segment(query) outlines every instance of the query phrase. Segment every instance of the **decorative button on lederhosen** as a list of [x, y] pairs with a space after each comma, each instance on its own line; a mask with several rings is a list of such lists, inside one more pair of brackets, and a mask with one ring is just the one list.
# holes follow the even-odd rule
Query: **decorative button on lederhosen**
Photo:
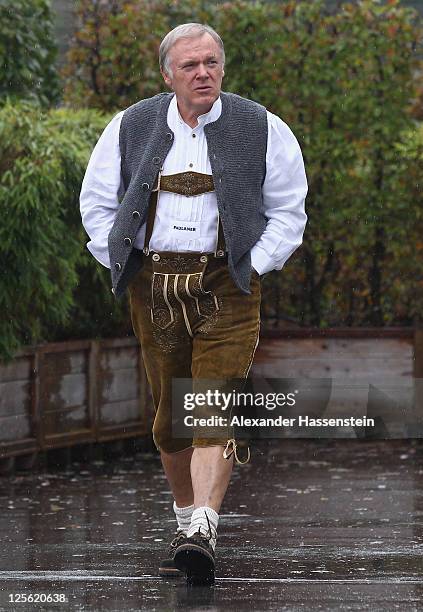
[[223, 257], [225, 253], [223, 252], [225, 251], [219, 250], [217, 252], [217, 256], [219, 257]]
[[158, 253], [154, 253], [152, 256], [153, 261], [159, 261], [160, 259], [160, 255]]
[[200, 257], [200, 262], [205, 263], [206, 263], [208, 259], [206, 255], [204, 255]]

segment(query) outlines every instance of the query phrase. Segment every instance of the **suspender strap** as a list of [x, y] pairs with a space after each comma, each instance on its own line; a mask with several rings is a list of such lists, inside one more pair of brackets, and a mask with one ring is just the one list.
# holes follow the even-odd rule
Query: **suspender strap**
[[153, 231], [156, 212], [159, 196], [161, 184], [161, 179], [163, 168], [160, 168], [153, 190], [151, 194], [150, 199], [147, 219], [146, 224], [146, 228], [143, 252], [147, 256], [149, 253], [149, 246], [151, 238]]
[[149, 245], [153, 230], [156, 212], [158, 196], [158, 192], [154, 191], [151, 195], [150, 200], [148, 214], [146, 224], [146, 228], [144, 244], [143, 253], [148, 256], [149, 252]]
[[218, 223], [217, 238], [215, 250], [214, 255], [216, 257], [224, 257], [225, 255], [225, 243], [223, 229], [219, 213], [218, 211]]
[[[150, 250], [149, 246], [151, 238], [153, 232], [154, 224], [161, 185], [161, 172], [160, 170], [157, 181], [157, 187], [154, 188], [151, 194], [150, 199], [148, 213], [146, 223], [146, 228], [143, 251], [145, 255], [149, 254]], [[215, 257], [225, 257], [225, 243], [223, 229], [219, 213], [218, 215], [217, 239], [214, 254]]]

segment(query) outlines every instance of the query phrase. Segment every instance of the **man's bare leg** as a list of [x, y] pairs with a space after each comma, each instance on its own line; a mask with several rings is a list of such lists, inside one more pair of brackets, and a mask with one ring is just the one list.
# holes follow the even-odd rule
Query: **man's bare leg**
[[[162, 463], [177, 506], [184, 512], [188, 511], [191, 515], [189, 527], [187, 533], [189, 538], [199, 531], [207, 537], [209, 549], [205, 551], [206, 558], [201, 561], [198, 568], [195, 558], [188, 561], [193, 562], [194, 572], [198, 572], [201, 579], [210, 579], [214, 574], [214, 558], [210, 548], [214, 550], [216, 543], [219, 510], [228, 487], [233, 466], [233, 455], [228, 459], [223, 458], [223, 446], [211, 446], [191, 448], [177, 453], [170, 454], [161, 452]], [[189, 540], [179, 544], [175, 552], [174, 561], [177, 568], [186, 572], [189, 579], [193, 578], [191, 569], [186, 565], [187, 559], [185, 555], [187, 546], [191, 546]], [[193, 509], [187, 509], [194, 503]], [[194, 544], [196, 549], [198, 554], [198, 545]], [[179, 511], [174, 506], [175, 514]], [[179, 553], [179, 562], [176, 560]]]
[[189, 448], [176, 453], [166, 453], [161, 450], [161, 458], [163, 467], [177, 506], [182, 507], [194, 504], [195, 507], [208, 506], [218, 512], [229, 484], [233, 465], [233, 456], [229, 459], [223, 459], [223, 446], [210, 446], [206, 447]]
[[166, 453], [161, 450], [161, 459], [164, 471], [175, 500], [176, 504], [179, 508], [190, 506], [194, 503], [194, 495], [192, 485], [190, 467], [193, 448], [190, 447], [182, 451], [175, 453]]
[[192, 485], [194, 493], [194, 507], [210, 507], [218, 513], [229, 484], [233, 465], [233, 455], [228, 459], [223, 459], [223, 446], [211, 446], [207, 447], [196, 447], [193, 452], [191, 462], [191, 473]]
[[214, 582], [214, 550], [216, 545], [217, 529], [219, 517], [218, 513], [229, 484], [233, 465], [233, 455], [228, 459], [223, 458], [224, 446], [210, 446], [208, 447], [195, 447], [191, 458], [191, 476], [194, 494], [194, 508], [188, 533], [188, 538], [177, 547], [174, 556], [174, 562], [175, 566], [186, 573], [189, 582], [210, 583]]
[[177, 531], [177, 536], [173, 539], [169, 549], [169, 554], [168, 558], [162, 560], [159, 569], [159, 574], [164, 577], [175, 576], [181, 576], [184, 574], [175, 567], [173, 559], [174, 550], [180, 540], [180, 533], [187, 535], [191, 520], [193, 508], [193, 493], [191, 481], [190, 465], [193, 449], [190, 447], [182, 451], [174, 453], [167, 453], [161, 450], [161, 457], [162, 465], [174, 498], [173, 509], [178, 526]]

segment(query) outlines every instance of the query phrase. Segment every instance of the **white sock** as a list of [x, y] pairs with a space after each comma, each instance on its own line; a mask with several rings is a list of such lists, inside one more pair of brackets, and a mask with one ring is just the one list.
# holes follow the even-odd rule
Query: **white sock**
[[176, 502], [173, 503], [173, 508], [176, 518], [178, 525], [178, 530], [183, 531], [186, 535], [189, 528], [192, 514], [194, 509], [194, 505], [189, 506], [180, 508], [176, 505]]
[[217, 538], [217, 529], [219, 518], [218, 512], [209, 507], [199, 507], [193, 511], [190, 524], [187, 535], [190, 537], [199, 531], [208, 538], [211, 530], [211, 537], [209, 541], [214, 551]]

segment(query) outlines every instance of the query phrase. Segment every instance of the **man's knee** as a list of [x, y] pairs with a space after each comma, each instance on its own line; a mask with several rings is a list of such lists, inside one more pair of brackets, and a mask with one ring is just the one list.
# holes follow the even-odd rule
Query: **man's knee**
[[192, 445], [192, 439], [173, 438], [170, 432], [156, 425], [156, 422], [153, 426], [153, 440], [156, 447], [158, 451], [162, 451], [169, 454], [176, 453], [191, 447]]

